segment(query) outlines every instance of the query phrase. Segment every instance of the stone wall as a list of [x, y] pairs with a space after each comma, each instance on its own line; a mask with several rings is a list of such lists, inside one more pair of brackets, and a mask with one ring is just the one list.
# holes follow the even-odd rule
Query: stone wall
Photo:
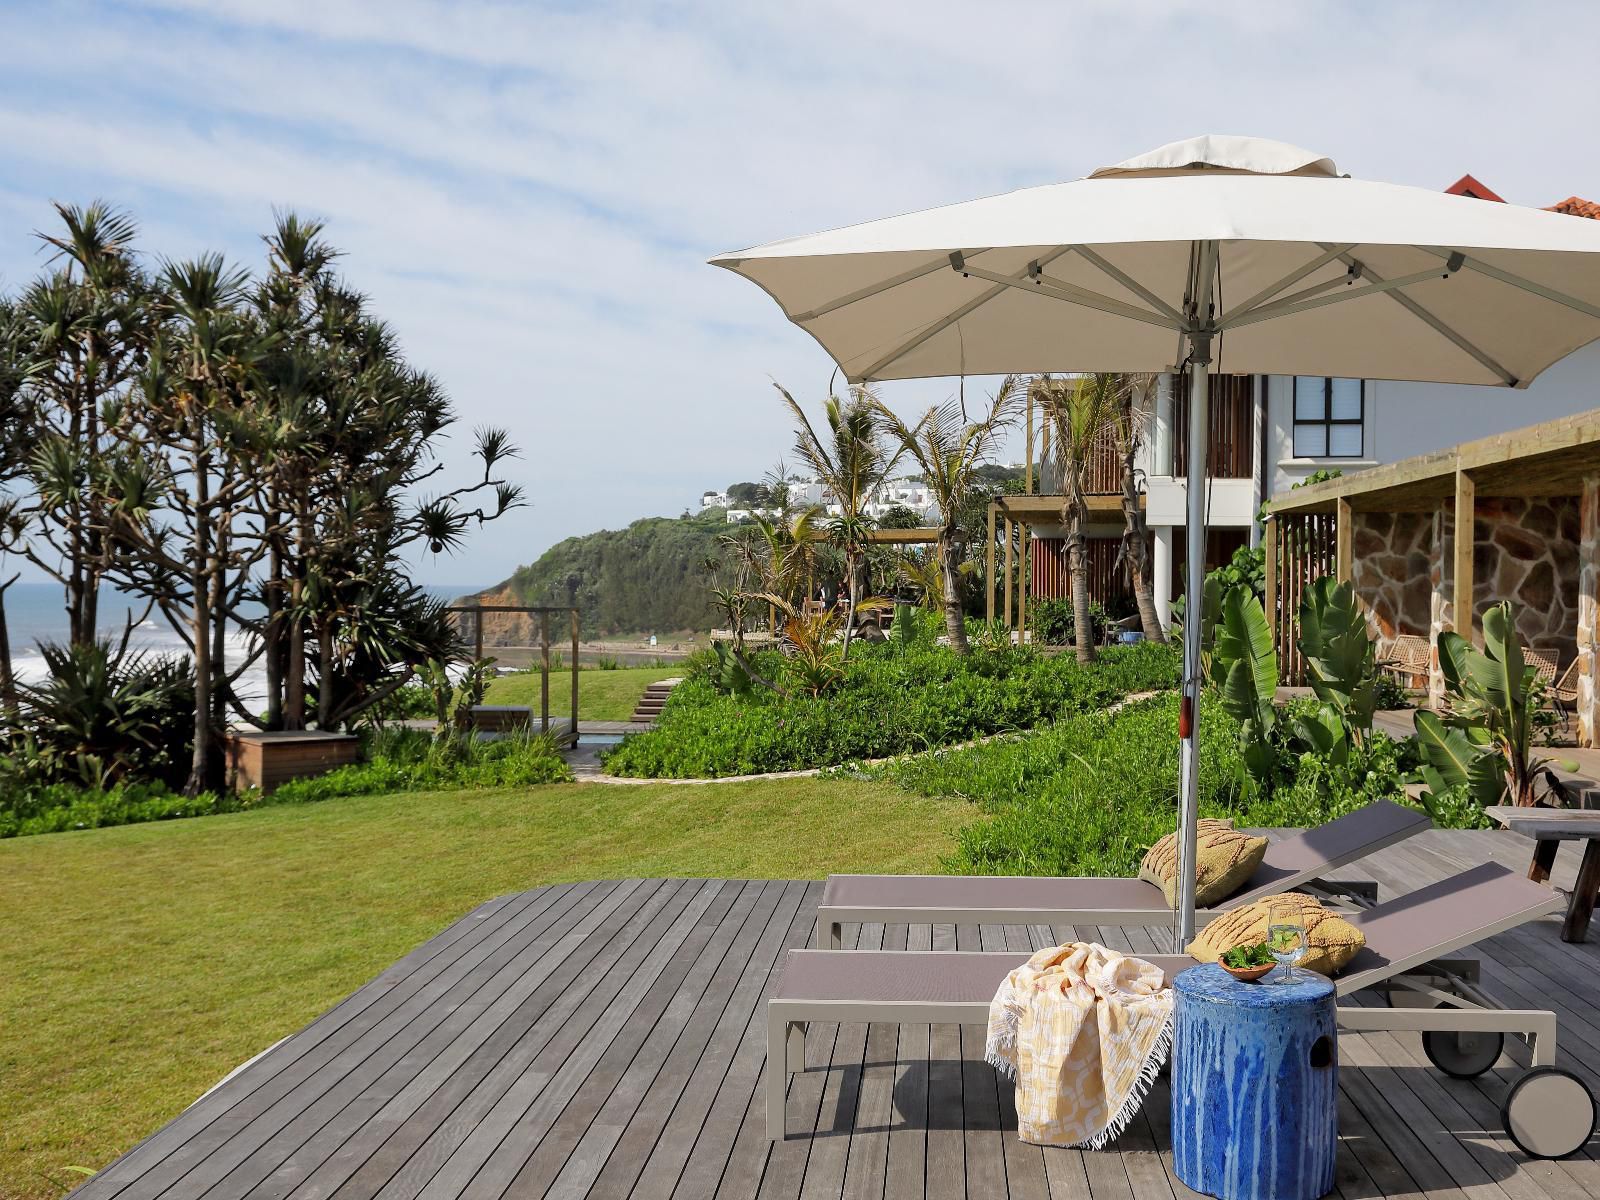
[[1358, 512], [1353, 514], [1352, 545], [1352, 584], [1368, 608], [1369, 619], [1381, 637], [1389, 638], [1399, 634], [1426, 635], [1430, 630], [1432, 589], [1430, 570], [1434, 532], [1432, 513], [1402, 513]]
[[[1526, 647], [1554, 656], [1562, 669], [1575, 655], [1579, 638], [1580, 603], [1580, 504], [1577, 497], [1538, 499], [1479, 497], [1475, 507], [1473, 578], [1473, 642], [1482, 646], [1481, 616], [1491, 605], [1508, 598], [1516, 606], [1518, 631]], [[1448, 503], [1432, 514], [1432, 534], [1430, 638], [1436, 642], [1439, 633], [1455, 626], [1453, 607], [1454, 512]], [[1436, 667], [1429, 691], [1436, 704], [1443, 696], [1443, 679]]]

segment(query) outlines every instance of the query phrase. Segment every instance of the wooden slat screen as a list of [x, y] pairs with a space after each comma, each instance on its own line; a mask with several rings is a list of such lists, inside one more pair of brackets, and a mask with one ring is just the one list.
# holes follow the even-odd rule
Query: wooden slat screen
[[[1213, 375], [1209, 382], [1207, 475], [1212, 478], [1252, 478], [1254, 457], [1254, 377], [1247, 375]], [[1185, 393], [1174, 397], [1174, 417], [1172, 442], [1174, 449], [1174, 476], [1187, 477], [1187, 422], [1188, 398]]]
[[1267, 606], [1276, 606], [1275, 635], [1280, 681], [1285, 686], [1303, 686], [1306, 678], [1305, 664], [1297, 646], [1298, 613], [1301, 600], [1310, 584], [1319, 578], [1336, 574], [1336, 515], [1329, 513], [1286, 513], [1275, 516], [1277, 565], [1275, 595], [1266, 598]]
[[[1116, 564], [1121, 538], [1090, 537], [1086, 542], [1089, 571], [1089, 591], [1091, 600], [1104, 604], [1131, 599], [1131, 592], [1125, 571]], [[1070, 599], [1070, 582], [1064, 538], [1031, 538], [1030, 543], [1031, 570], [1030, 595], [1035, 599], [1058, 598]]]

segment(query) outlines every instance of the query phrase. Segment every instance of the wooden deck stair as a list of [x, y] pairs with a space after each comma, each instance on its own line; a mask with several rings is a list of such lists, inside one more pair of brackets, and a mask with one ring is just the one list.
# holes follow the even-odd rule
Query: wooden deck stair
[[659, 716], [671, 691], [682, 681], [681, 677], [675, 677], [648, 684], [630, 720], [636, 723], [653, 723]]

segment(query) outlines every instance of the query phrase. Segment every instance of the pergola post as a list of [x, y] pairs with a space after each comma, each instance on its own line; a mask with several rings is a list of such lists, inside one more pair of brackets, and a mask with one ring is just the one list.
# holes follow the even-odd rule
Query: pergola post
[[1350, 501], [1343, 496], [1336, 500], [1336, 540], [1335, 544], [1336, 582], [1343, 584], [1351, 581], [1353, 572], [1353, 513]]
[[1013, 522], [1007, 514], [1003, 520], [1005, 547], [1004, 561], [1005, 565], [1003, 621], [1008, 628], [1012, 625], [1013, 600], [1013, 573], [1014, 567]]
[[1576, 646], [1578, 669], [1576, 708], [1578, 745], [1591, 748], [1600, 743], [1600, 475], [1590, 475], [1583, 480], [1580, 501], [1580, 530], [1578, 548], [1579, 583]]
[[996, 565], [996, 520], [997, 506], [993, 501], [988, 507], [988, 526], [985, 610], [985, 622], [992, 622], [994, 618], [995, 599], [998, 582], [995, 575]]
[[1455, 631], [1470, 642], [1473, 638], [1474, 620], [1474, 588], [1473, 567], [1475, 536], [1475, 484], [1470, 474], [1458, 468], [1455, 474], [1454, 520], [1452, 576], [1452, 621]]

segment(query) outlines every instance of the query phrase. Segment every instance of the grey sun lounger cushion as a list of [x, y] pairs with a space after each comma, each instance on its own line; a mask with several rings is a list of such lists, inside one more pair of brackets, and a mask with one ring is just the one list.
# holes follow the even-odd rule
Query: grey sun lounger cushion
[[[1171, 910], [1157, 886], [1138, 879], [1077, 877], [1030, 877], [835, 875], [828, 878], [818, 909], [823, 922], [846, 920], [1089, 923], [1110, 925], [1171, 923]], [[1262, 863], [1240, 891], [1226, 902], [1230, 908], [1307, 884], [1324, 872], [1346, 865], [1431, 826], [1422, 811], [1381, 799], [1325, 824], [1269, 845]]]

